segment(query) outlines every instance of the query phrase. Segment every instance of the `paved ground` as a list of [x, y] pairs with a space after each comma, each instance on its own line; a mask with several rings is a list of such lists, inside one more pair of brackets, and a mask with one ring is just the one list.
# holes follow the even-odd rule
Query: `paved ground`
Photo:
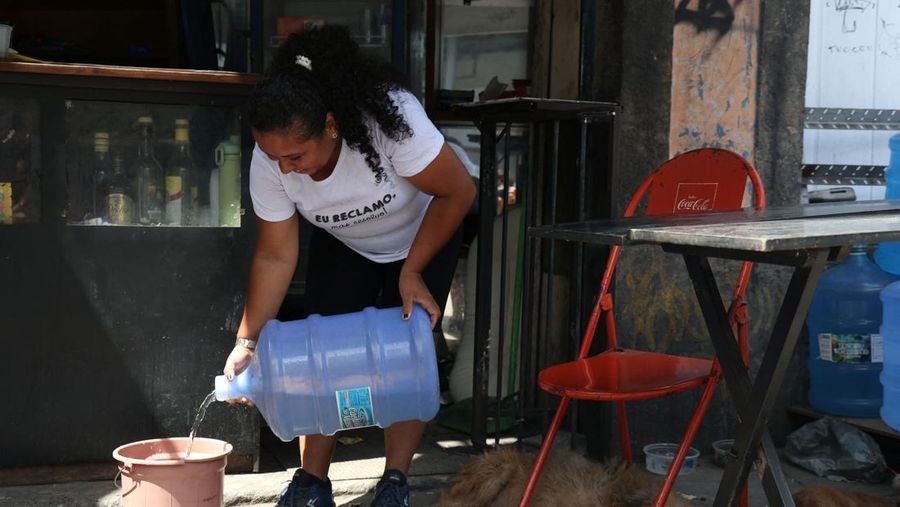
[[[474, 453], [463, 435], [432, 424], [412, 466], [410, 481], [412, 492], [411, 504], [419, 507], [433, 505], [452, 476]], [[338, 445], [330, 474], [338, 505], [368, 505], [372, 495], [370, 491], [381, 474], [383, 465], [381, 432], [376, 429], [364, 429], [355, 433], [362, 441], [349, 445]], [[295, 444], [283, 444], [272, 437], [263, 439], [259, 474], [227, 474], [225, 481], [226, 506], [252, 506], [273, 505], [298, 464]], [[95, 506], [110, 507], [120, 505], [118, 491], [111, 479], [106, 481], [76, 482], [49, 485], [0, 488], [0, 506]], [[702, 459], [696, 473], [679, 478], [676, 489], [699, 506], [710, 506], [722, 471], [707, 459]], [[830, 482], [785, 464], [789, 484], [794, 492], [815, 483]], [[889, 485], [842, 484], [838, 487], [864, 491], [876, 495], [892, 494]], [[751, 482], [751, 507], [766, 506], [759, 482], [754, 478]]]

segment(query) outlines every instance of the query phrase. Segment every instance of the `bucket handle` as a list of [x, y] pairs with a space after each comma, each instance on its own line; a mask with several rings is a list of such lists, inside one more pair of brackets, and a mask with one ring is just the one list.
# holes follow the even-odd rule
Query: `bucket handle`
[[[121, 477], [123, 472], [127, 467], [130, 473], [131, 469], [127, 464], [120, 464], [118, 467], [118, 471], [116, 475], [113, 480], [114, 485], [117, 490], [121, 490], [122, 486], [121, 481]], [[124, 498], [138, 487], [137, 480], [135, 482], [130, 490], [126, 492], [121, 492], [121, 497]]]

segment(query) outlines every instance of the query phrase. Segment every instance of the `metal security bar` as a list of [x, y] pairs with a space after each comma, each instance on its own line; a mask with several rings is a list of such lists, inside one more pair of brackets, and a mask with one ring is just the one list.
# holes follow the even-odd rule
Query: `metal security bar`
[[839, 185], [885, 185], [885, 166], [865, 165], [837, 165], [815, 164], [803, 164], [801, 168], [801, 183], [806, 184]]
[[[900, 130], [900, 110], [853, 108], [806, 108], [805, 129], [813, 129], [863, 130], [882, 131]], [[884, 171], [886, 166], [841, 164], [802, 164], [800, 183], [807, 184], [838, 185], [885, 185]]]
[[[476, 274], [475, 331], [472, 420], [471, 439], [476, 448], [487, 447], [488, 422], [494, 420], [495, 444], [499, 444], [502, 408], [505, 318], [511, 306], [505, 294], [507, 263], [517, 261], [507, 257], [508, 233], [521, 234], [529, 227], [556, 223], [559, 203], [566, 201], [576, 203], [576, 219], [585, 220], [585, 195], [611, 192], [612, 170], [613, 122], [619, 106], [607, 103], [546, 99], [514, 98], [459, 106], [459, 111], [477, 124], [481, 134], [479, 201], [479, 242]], [[541, 257], [545, 255], [551, 269], [558, 260], [553, 242], [546, 253], [540, 253], [529, 240], [518, 243], [524, 250], [524, 261], [516, 277], [525, 280], [521, 296], [521, 318], [512, 325], [519, 348], [514, 356], [519, 370], [516, 421], [521, 424], [529, 407], [536, 399], [536, 374], [540, 366], [534, 359], [544, 357], [548, 345], [545, 339], [550, 332], [549, 319], [543, 319], [542, 330], [536, 329], [537, 319], [531, 313], [536, 298], [545, 302], [545, 315], [553, 315], [553, 276], [549, 277], [543, 292], [538, 288]], [[513, 124], [527, 126], [529, 133], [528, 165], [523, 169], [528, 173], [517, 175], [519, 196], [525, 203], [524, 227], [513, 232], [507, 223], [509, 168], [508, 141], [503, 148], [503, 166], [498, 168], [497, 144], [506, 136], [506, 142]], [[500, 267], [499, 329], [494, 343], [490, 343], [492, 302], [492, 264], [495, 253], [493, 234], [498, 191], [503, 198]], [[602, 164], [607, 176], [594, 188], [588, 188], [589, 165], [588, 129], [596, 123], [608, 126], [607, 150]], [[559, 160], [562, 125], [577, 126], [577, 161], [573, 164]], [[497, 347], [498, 364], [494, 407], [489, 407], [488, 376], [490, 369], [489, 347]], [[535, 161], [536, 131], [550, 136], [542, 146], [550, 157], [549, 166], [540, 171], [541, 164]], [[559, 175], [564, 172], [574, 173], [577, 180], [575, 195], [560, 195]], [[581, 277], [577, 276], [573, 283], [573, 302], [580, 322]], [[580, 269], [584, 256], [580, 248], [576, 253], [575, 263]], [[571, 330], [576, 348], [579, 335], [577, 327]], [[505, 182], [498, 187], [498, 176]], [[539, 201], [539, 193], [546, 197]]]
[[806, 115], [804, 127], [810, 129], [874, 130], [900, 130], [900, 110], [870, 109], [840, 108], [806, 108]]

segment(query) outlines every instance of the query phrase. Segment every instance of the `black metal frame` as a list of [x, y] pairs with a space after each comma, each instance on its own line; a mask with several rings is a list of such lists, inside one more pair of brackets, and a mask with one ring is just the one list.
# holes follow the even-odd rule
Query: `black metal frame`
[[[587, 132], [590, 125], [599, 122], [610, 124], [604, 188], [611, 192], [613, 171], [614, 119], [619, 106], [608, 103], [545, 99], [515, 98], [461, 106], [460, 112], [474, 121], [481, 133], [479, 201], [479, 243], [476, 273], [475, 326], [472, 427], [471, 440], [476, 450], [487, 447], [489, 366], [490, 360], [488, 345], [491, 319], [494, 210], [497, 196], [497, 142], [508, 134], [513, 124], [527, 124], [534, 128], [539, 124], [551, 123], [553, 130], [552, 163], [549, 189], [550, 201], [548, 214], [538, 213], [534, 131], [532, 127], [527, 170], [523, 191], [528, 213], [524, 218], [526, 229], [538, 224], [539, 220], [546, 224], [556, 223], [558, 194], [558, 156], [561, 122], [579, 122], [578, 186], [576, 198], [579, 220], [586, 220], [585, 202], [587, 174]], [[522, 317], [519, 384], [522, 389], [533, 383], [532, 344], [532, 318]], [[523, 316], [531, 307], [537, 256], [533, 242], [526, 241], [524, 245], [524, 286], [522, 299]], [[499, 444], [502, 395], [502, 352], [498, 357], [495, 417], [495, 445]], [[507, 206], [504, 204], [502, 217], [501, 288], [506, 282]], [[499, 310], [498, 351], [504, 351], [504, 319], [507, 309], [505, 291], [501, 291]], [[583, 247], [579, 247], [576, 261], [575, 295], [580, 299], [582, 279], [580, 275], [583, 257]], [[527, 393], [520, 393], [516, 419], [521, 422], [525, 418]], [[506, 155], [502, 173], [504, 180], [503, 196], [505, 201], [508, 191], [509, 159]], [[555, 247], [551, 244], [548, 254], [550, 265], [555, 265]], [[579, 333], [573, 332], [573, 338], [576, 349]], [[552, 292], [552, 282], [547, 285], [548, 297]], [[500, 125], [504, 126], [499, 135], [497, 131]], [[612, 210], [606, 209], [604, 219]], [[552, 298], [547, 299], [548, 306], [552, 304]], [[581, 304], [576, 304], [579, 314]]]
[[815, 287], [829, 257], [846, 255], [848, 247], [837, 247], [754, 255], [752, 261], [793, 266], [794, 270], [786, 291], [759, 370], [754, 381], [750, 379], [728, 319], [708, 257], [722, 257], [718, 249], [686, 249], [671, 245], [662, 245], [665, 251], [682, 253], [707, 327], [722, 368], [727, 387], [739, 414], [737, 437], [731, 451], [734, 460], [727, 465], [714, 502], [716, 506], [737, 505], [752, 464], [757, 457], [755, 450], [761, 448], [760, 463], [763, 472], [762, 483], [770, 505], [794, 505], [791, 493], [783, 475], [775, 446], [765, 425], [781, 387], [785, 373], [796, 346]]

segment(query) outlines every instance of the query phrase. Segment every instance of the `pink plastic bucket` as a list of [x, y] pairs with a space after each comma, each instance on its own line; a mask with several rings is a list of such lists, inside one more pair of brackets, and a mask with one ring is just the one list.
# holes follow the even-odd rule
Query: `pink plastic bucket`
[[113, 450], [113, 457], [120, 462], [122, 506], [223, 506], [224, 472], [228, 455], [232, 450], [232, 445], [219, 439], [195, 438], [190, 456], [185, 460], [184, 456], [189, 444], [189, 437], [144, 440], [123, 445]]

